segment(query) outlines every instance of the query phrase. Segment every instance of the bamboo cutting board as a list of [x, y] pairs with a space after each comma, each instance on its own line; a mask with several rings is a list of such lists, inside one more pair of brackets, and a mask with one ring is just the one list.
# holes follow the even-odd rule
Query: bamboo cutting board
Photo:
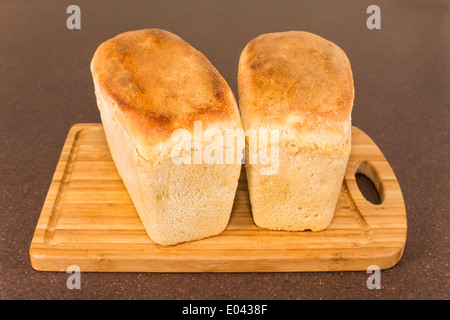
[[[290, 232], [265, 230], [254, 225], [251, 214], [245, 171], [241, 175], [229, 224], [221, 235], [168, 247], [155, 244], [150, 240], [145, 231], [112, 160], [101, 124], [76, 124], [70, 130], [45, 201], [30, 248], [31, 263], [34, 269], [45, 271], [66, 271], [69, 266], [76, 265], [82, 271], [113, 272], [265, 272], [365, 270], [373, 264], [383, 269], [394, 266], [402, 256], [406, 240], [407, 225], [405, 208], [400, 187], [392, 170], [382, 153], [371, 139], [360, 129], [352, 127], [352, 150], [333, 221], [326, 230], [319, 232]], [[363, 173], [373, 181], [379, 190], [382, 203], [375, 205], [367, 201], [358, 188], [355, 177], [358, 172]]]

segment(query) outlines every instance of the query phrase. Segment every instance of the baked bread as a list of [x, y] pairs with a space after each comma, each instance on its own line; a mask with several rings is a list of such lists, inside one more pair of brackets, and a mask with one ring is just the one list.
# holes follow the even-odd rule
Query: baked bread
[[258, 162], [249, 164], [247, 151], [246, 170], [254, 222], [260, 227], [277, 230], [299, 231], [308, 229], [319, 232], [331, 223], [351, 148], [351, 114], [354, 97], [354, 91], [352, 73], [349, 61], [343, 50], [331, 42], [311, 33], [293, 31], [261, 35], [249, 42], [243, 51], [239, 60], [238, 81], [239, 103], [244, 130], [265, 128], [279, 130], [279, 158], [278, 171], [273, 174], [263, 175], [261, 169], [266, 166]]
[[[167, 31], [156, 29], [147, 29], [123, 33], [101, 44], [95, 52], [91, 66], [98, 106], [112, 158], [150, 238], [158, 244], [169, 245], [195, 240], [219, 234], [224, 230], [229, 220], [240, 173], [241, 162], [230, 164], [195, 162], [189, 164], [174, 162], [173, 153], [179, 141], [173, 141], [173, 133], [178, 129], [183, 129], [194, 137], [194, 121], [200, 121], [201, 134], [210, 129], [223, 131], [227, 129], [242, 129], [236, 101], [227, 83], [204, 55], [177, 36]], [[191, 143], [192, 158], [196, 147]]]

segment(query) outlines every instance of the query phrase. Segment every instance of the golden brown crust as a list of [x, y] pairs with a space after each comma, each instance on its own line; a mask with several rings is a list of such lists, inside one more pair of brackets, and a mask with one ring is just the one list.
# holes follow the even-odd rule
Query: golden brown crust
[[137, 137], [138, 144], [154, 145], [169, 138], [172, 132], [179, 128], [191, 130], [195, 121], [202, 121], [207, 124], [217, 122], [232, 122], [240, 125], [236, 102], [229, 86], [204, 55], [177, 36], [167, 31], [156, 29], [146, 29], [123, 33], [101, 44], [96, 51], [91, 64], [91, 69], [97, 89], [108, 106], [131, 135]]
[[[244, 113], [253, 123], [263, 120], [266, 125], [284, 123], [287, 117], [298, 117], [302, 120], [291, 126], [299, 130], [312, 130], [321, 124], [348, 121], [353, 105], [354, 93], [352, 73], [349, 61], [344, 52], [335, 44], [316, 35], [306, 32], [291, 31], [261, 35], [249, 42], [243, 52], [240, 59], [238, 80], [239, 84], [239, 96], [241, 108], [245, 108]], [[330, 131], [334, 128], [331, 124]]]

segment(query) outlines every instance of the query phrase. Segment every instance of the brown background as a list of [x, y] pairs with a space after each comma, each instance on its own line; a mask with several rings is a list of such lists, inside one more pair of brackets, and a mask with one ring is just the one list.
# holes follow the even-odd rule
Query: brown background
[[[0, 1], [0, 298], [5, 299], [269, 299], [449, 299], [449, 294], [449, 146], [450, 6], [448, 1], [192, 1]], [[148, 27], [167, 29], [179, 35], [205, 54], [222, 74], [236, 94], [237, 63], [241, 51], [248, 41], [261, 33], [290, 30], [303, 30], [316, 33], [336, 43], [346, 51], [352, 64], [355, 82], [356, 96], [352, 123], [368, 133], [385, 154], [398, 178], [404, 194], [408, 217], [408, 240], [403, 258], [395, 267], [381, 272], [382, 290], [369, 290], [366, 286], [366, 272], [217, 274], [82, 273], [82, 290], [68, 290], [66, 284], [67, 274], [38, 272], [31, 269], [28, 248], [63, 144], [70, 126], [80, 122], [100, 122], [89, 67], [90, 60], [96, 47], [103, 41], [121, 32]], [[366, 9], [372, 3], [381, 7], [382, 30], [367, 30], [366, 25]], [[66, 25], [66, 7], [74, 3], [81, 7], [81, 30], [67, 30]]]

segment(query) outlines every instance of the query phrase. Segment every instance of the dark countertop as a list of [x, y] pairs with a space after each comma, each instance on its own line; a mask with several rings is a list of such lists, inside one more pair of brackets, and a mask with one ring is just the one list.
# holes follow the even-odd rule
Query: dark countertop
[[[343, 299], [449, 299], [449, 169], [450, 5], [448, 1], [223, 1], [178, 1], [74, 1], [81, 9], [81, 30], [67, 30], [66, 25], [66, 9], [72, 2], [56, 1], [0, 1], [0, 219], [0, 299]], [[68, 130], [73, 124], [81, 122], [100, 122], [94, 94], [89, 65], [93, 52], [101, 42], [121, 32], [150, 27], [157, 27], [176, 33], [206, 55], [228, 82], [236, 95], [237, 65], [240, 53], [248, 41], [261, 33], [290, 30], [304, 30], [318, 34], [334, 42], [346, 51], [353, 68], [356, 94], [352, 123], [367, 132], [379, 146], [389, 161], [401, 185], [408, 214], [408, 238], [403, 258], [395, 267], [381, 272], [381, 290], [370, 290], [365, 286], [368, 274], [362, 272], [300, 273], [184, 274], [120, 273], [82, 273], [80, 290], [70, 290], [66, 288], [67, 273], [39, 272], [31, 268], [28, 250], [43, 203]], [[367, 6], [380, 2], [381, 14], [381, 30], [367, 30]]]

